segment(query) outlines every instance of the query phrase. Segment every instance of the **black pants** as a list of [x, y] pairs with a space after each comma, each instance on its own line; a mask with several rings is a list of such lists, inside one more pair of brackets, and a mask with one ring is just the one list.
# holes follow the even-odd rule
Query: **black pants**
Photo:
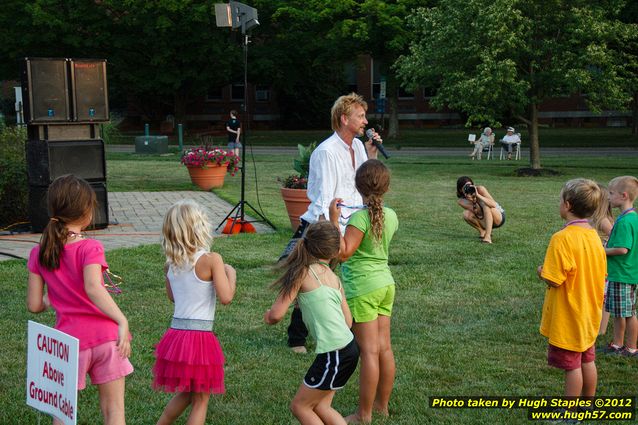
[[[303, 321], [301, 311], [296, 303], [291, 316], [290, 324], [287, 329], [288, 337], [288, 346], [292, 347], [299, 346], [304, 346], [308, 335], [308, 331]], [[309, 224], [309, 223], [302, 219], [300, 225], [295, 232], [279, 259], [279, 262], [285, 260], [295, 248], [297, 243], [304, 233]]]

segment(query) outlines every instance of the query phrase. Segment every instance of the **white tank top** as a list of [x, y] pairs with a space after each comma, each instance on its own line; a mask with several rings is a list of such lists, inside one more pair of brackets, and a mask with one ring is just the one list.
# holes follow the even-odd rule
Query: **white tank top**
[[[183, 269], [177, 268], [170, 265], [167, 273], [174, 299], [174, 318], [185, 319], [193, 319], [214, 321], [216, 302], [216, 293], [213, 281], [203, 281], [196, 276], [195, 267]], [[194, 264], [196, 264], [200, 257], [208, 252], [203, 250], [196, 253], [194, 259]]]

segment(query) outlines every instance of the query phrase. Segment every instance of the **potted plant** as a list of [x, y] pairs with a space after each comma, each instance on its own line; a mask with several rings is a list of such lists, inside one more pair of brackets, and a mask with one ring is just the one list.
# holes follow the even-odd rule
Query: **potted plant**
[[213, 148], [207, 145], [184, 150], [181, 159], [181, 163], [185, 165], [189, 172], [192, 182], [204, 190], [209, 190], [213, 188], [218, 188], [223, 186], [225, 174], [229, 173], [234, 176], [238, 169], [240, 158], [231, 151], [218, 148]]
[[298, 145], [298, 157], [293, 160], [293, 167], [297, 173], [279, 180], [282, 184], [281, 193], [284, 200], [291, 224], [292, 229], [296, 230], [300, 223], [299, 217], [306, 211], [310, 202], [306, 195], [309, 170], [310, 157], [316, 146], [316, 141], [307, 146]]

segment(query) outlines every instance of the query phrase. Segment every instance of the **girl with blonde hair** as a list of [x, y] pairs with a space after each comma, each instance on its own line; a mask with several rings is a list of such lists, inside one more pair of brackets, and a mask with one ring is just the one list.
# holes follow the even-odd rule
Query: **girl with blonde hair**
[[224, 393], [224, 355], [213, 328], [217, 298], [224, 305], [230, 303], [235, 293], [236, 285], [236, 272], [230, 265], [224, 264], [222, 257], [217, 253], [209, 251], [212, 240], [212, 228], [202, 207], [192, 200], [183, 200], [172, 205], [164, 217], [161, 242], [167, 260], [165, 268], [167, 297], [175, 304], [171, 325], [156, 346], [155, 354], [156, 360], [153, 370], [155, 388], [177, 393], [169, 402], [157, 423], [161, 425], [172, 424], [190, 404], [191, 408], [187, 424], [205, 424], [210, 394]]

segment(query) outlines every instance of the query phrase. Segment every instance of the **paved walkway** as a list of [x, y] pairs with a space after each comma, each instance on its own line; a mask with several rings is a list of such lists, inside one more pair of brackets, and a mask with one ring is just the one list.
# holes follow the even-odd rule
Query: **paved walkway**
[[[163, 216], [170, 206], [176, 201], [187, 198], [193, 199], [199, 203], [205, 208], [214, 227], [220, 224], [234, 206], [221, 199], [211, 192], [195, 191], [171, 191], [167, 192], [108, 192], [109, 220], [111, 224], [107, 228], [86, 232], [90, 237], [100, 240], [104, 245], [107, 251], [115, 248], [130, 247], [147, 244], [159, 243]], [[24, 233], [0, 234], [0, 261], [18, 258], [27, 258], [32, 247], [39, 242], [41, 234]], [[259, 233], [273, 231], [270, 227], [260, 222], [253, 223]], [[222, 226], [216, 234], [221, 234]], [[246, 220], [253, 220], [247, 216]]]

